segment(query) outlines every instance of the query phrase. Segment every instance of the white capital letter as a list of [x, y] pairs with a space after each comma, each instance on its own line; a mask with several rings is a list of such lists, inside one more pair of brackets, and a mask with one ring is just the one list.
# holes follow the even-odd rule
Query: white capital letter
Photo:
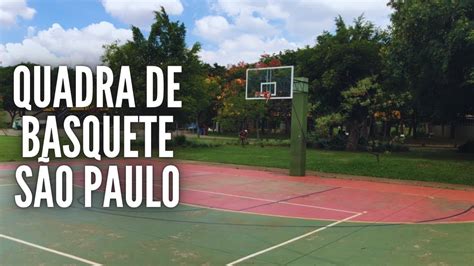
[[167, 89], [168, 93], [168, 107], [173, 108], [181, 108], [183, 102], [179, 101], [175, 101], [174, 98], [175, 91], [179, 90], [180, 88], [180, 84], [178, 83], [174, 83], [174, 74], [177, 73], [181, 73], [183, 67], [179, 66], [168, 66], [168, 70], [167, 74], [168, 80], [168, 85]]
[[[164, 76], [163, 72], [159, 67], [153, 66], [147, 66], [147, 78], [146, 76], [147, 82], [146, 93], [147, 107], [149, 108], [158, 107], [163, 103], [164, 95]], [[156, 81], [157, 89], [157, 94], [156, 99], [153, 99], [154, 93], [154, 78], [155, 74], [157, 77], [157, 83]]]

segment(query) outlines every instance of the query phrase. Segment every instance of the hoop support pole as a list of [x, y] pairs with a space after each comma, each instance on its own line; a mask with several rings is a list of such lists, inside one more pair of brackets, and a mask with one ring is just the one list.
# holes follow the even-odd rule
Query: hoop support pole
[[294, 79], [294, 87], [292, 103], [291, 124], [291, 133], [290, 156], [290, 161], [289, 172], [290, 176], [304, 176], [306, 168], [306, 146], [307, 124], [308, 100], [308, 78], [299, 77]]

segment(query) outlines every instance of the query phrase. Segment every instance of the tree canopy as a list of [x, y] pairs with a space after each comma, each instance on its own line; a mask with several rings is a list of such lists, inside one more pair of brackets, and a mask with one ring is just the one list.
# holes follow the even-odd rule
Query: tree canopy
[[[412, 128], [411, 133], [416, 137], [416, 128], [420, 122], [453, 124], [469, 115], [474, 115], [474, 2], [466, 0], [445, 1], [403, 0], [391, 0], [388, 4], [393, 10], [389, 27], [384, 31], [360, 15], [349, 24], [340, 17], [335, 18], [335, 30], [324, 32], [315, 38], [315, 43], [295, 50], [282, 51], [276, 54], [265, 54], [256, 62], [236, 62], [226, 67], [217, 64], [209, 65], [199, 59], [200, 43], [186, 45], [186, 29], [183, 23], [171, 20], [164, 9], [155, 12], [155, 18], [146, 37], [138, 27], [132, 26], [133, 39], [124, 44], [114, 43], [107, 45], [102, 60], [117, 73], [124, 64], [131, 67], [135, 94], [138, 110], [121, 109], [120, 112], [158, 113], [175, 115], [177, 122], [182, 125], [189, 122], [207, 126], [218, 121], [222, 129], [232, 131], [250, 126], [256, 129], [289, 127], [291, 108], [290, 101], [245, 101], [245, 72], [246, 68], [286, 65], [295, 65], [295, 75], [309, 78], [309, 119], [311, 130], [323, 137], [331, 137], [335, 128], [344, 129], [349, 133], [347, 149], [355, 149], [362, 139], [388, 138], [393, 127], [397, 134], [404, 131], [405, 126]], [[165, 68], [171, 65], [179, 65], [183, 68], [176, 81], [180, 83], [180, 89], [176, 97], [183, 102], [183, 109], [169, 109], [165, 108], [145, 109], [145, 92], [146, 78], [143, 74], [149, 64]], [[0, 92], [5, 109], [11, 109], [9, 102], [11, 95], [11, 68], [1, 68]]]
[[391, 38], [390, 43], [387, 47], [387, 67], [400, 90], [409, 90], [414, 96], [413, 106], [419, 118], [428, 121], [449, 122], [474, 112], [474, 2], [465, 0], [447, 1], [408, 1], [392, 0], [389, 4], [394, 10], [391, 19]]
[[[178, 121], [185, 122], [193, 121], [207, 106], [211, 100], [213, 93], [208, 91], [213, 89], [206, 81], [206, 70], [205, 66], [199, 59], [198, 54], [200, 47], [199, 43], [195, 43], [188, 49], [185, 42], [186, 30], [184, 24], [178, 21], [171, 21], [163, 7], [160, 11], [155, 12], [155, 21], [151, 26], [148, 38], [146, 38], [138, 27], [132, 26], [133, 39], [122, 45], [116, 43], [106, 46], [106, 50], [102, 61], [117, 72], [123, 64], [130, 66], [134, 87], [135, 95], [137, 99], [137, 106], [143, 107], [137, 111], [143, 113], [152, 112], [159, 112], [165, 114], [173, 114]], [[181, 109], [170, 109], [160, 108], [157, 110], [150, 110], [145, 108], [145, 98], [146, 78], [143, 74], [149, 65], [158, 66], [163, 69], [171, 65], [175, 65], [182, 66], [182, 74], [177, 77], [176, 82], [180, 82], [180, 89], [177, 93], [176, 97], [183, 102]]]

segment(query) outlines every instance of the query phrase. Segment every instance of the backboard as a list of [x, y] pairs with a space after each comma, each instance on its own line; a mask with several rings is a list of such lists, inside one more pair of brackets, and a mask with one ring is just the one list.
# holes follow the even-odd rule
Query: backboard
[[277, 67], [271, 67], [248, 69], [246, 73], [246, 100], [268, 100], [269, 98], [265, 96], [269, 93], [272, 99], [292, 99], [293, 95], [293, 82], [294, 66], [281, 66]]

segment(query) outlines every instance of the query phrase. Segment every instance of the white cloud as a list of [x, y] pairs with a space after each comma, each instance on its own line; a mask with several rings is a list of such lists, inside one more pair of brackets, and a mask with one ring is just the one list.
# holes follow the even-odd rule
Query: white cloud
[[263, 36], [272, 36], [278, 33], [278, 30], [272, 25], [270, 23], [265, 17], [257, 17], [250, 14], [241, 14], [235, 18], [235, 25], [238, 31], [245, 33], [252, 33]]
[[254, 13], [257, 13], [267, 18], [272, 19], [282, 19], [288, 17], [288, 14], [286, 10], [286, 7], [293, 4], [296, 1], [288, 1], [286, 6], [283, 1], [273, 0], [274, 1], [266, 0], [257, 1], [251, 0], [243, 0], [239, 1], [225, 0], [217, 0], [213, 7], [216, 11], [220, 11], [225, 13], [230, 16], [236, 16], [242, 14], [250, 15]]
[[225, 17], [219, 16], [207, 16], [200, 19], [195, 22], [195, 33], [205, 39], [216, 40], [221, 39], [226, 37], [230, 30], [230, 26], [228, 22]]
[[0, 24], [3, 27], [8, 27], [16, 24], [18, 16], [26, 20], [32, 19], [36, 12], [35, 9], [27, 6], [26, 0], [2, 0], [0, 3]]
[[32, 26], [28, 26], [27, 31], [27, 37], [32, 37], [36, 34], [37, 30], [36, 27]]
[[380, 27], [386, 27], [389, 22], [390, 9], [386, 4], [387, 0], [357, 0], [353, 1], [339, 0], [321, 0], [317, 1], [295, 1], [294, 4], [288, 6], [286, 10], [290, 13], [290, 17], [286, 21], [286, 29], [288, 33], [302, 38], [306, 36], [310, 35], [312, 40], [324, 30], [333, 30], [335, 27], [334, 22], [334, 18], [339, 15], [349, 24], [357, 17], [363, 14], [365, 18]]
[[154, 17], [153, 11], [159, 11], [163, 5], [168, 14], [173, 15], [180, 15], [183, 11], [183, 6], [180, 0], [101, 0], [102, 4], [107, 12], [108, 13], [125, 23], [132, 24], [140, 27], [149, 25], [153, 21]]
[[282, 50], [289, 49], [294, 49], [299, 46], [295, 43], [290, 42], [283, 38], [264, 38], [251, 34], [246, 34], [225, 40], [218, 46], [217, 50], [202, 50], [200, 54], [201, 58], [206, 62], [212, 63], [216, 62], [222, 65], [235, 64], [241, 61], [248, 62], [255, 62], [262, 54], [267, 53], [269, 54], [276, 53]]
[[224, 16], [207, 16], [195, 21], [195, 26], [194, 33], [204, 39], [216, 42], [220, 42], [227, 39], [236, 37], [243, 34], [252, 34], [261, 35], [262, 37], [269, 36], [273, 36], [278, 30], [273, 26], [264, 18], [256, 17], [242, 14], [235, 17], [233, 21], [229, 22]]
[[[202, 18], [196, 21], [194, 32], [197, 36], [210, 42], [216, 48], [204, 50], [201, 54], [203, 59], [210, 63], [234, 63], [235, 55], [250, 62], [255, 62], [263, 51], [269, 53], [281, 51], [292, 47], [313, 44], [317, 36], [325, 30], [335, 30], [334, 19], [340, 14], [347, 23], [351, 23], [353, 19], [362, 14], [377, 26], [384, 27], [388, 25], [390, 10], [386, 5], [386, 0], [356, 0], [352, 1], [342, 0], [320, 0], [316, 1], [300, 0], [263, 0], [259, 1], [251, 0], [216, 0], [211, 3], [211, 9], [216, 15]], [[258, 45], [248, 46], [240, 41], [242, 35], [252, 36], [253, 43]], [[230, 43], [239, 45], [229, 45]]]
[[303, 40], [307, 40], [309, 34], [312, 40], [324, 30], [332, 30], [334, 27], [334, 18], [340, 14], [347, 22], [352, 22], [352, 20], [362, 14], [369, 20], [382, 27], [388, 26], [390, 9], [387, 5], [388, 0], [356, 0], [352, 1], [342, 0], [320, 0], [316, 1], [298, 0], [276, 0], [256, 1], [246, 0], [242, 1], [218, 0], [215, 4], [214, 9], [219, 10], [229, 16], [237, 16], [243, 14], [251, 14], [256, 17], [260, 17], [271, 20], [279, 20], [283, 23], [283, 27], [290, 36], [298, 37]]
[[131, 30], [115, 28], [110, 22], [101, 22], [96, 24], [92, 24], [84, 28], [80, 29], [75, 28], [65, 29], [60, 25], [56, 23], [46, 30], [39, 31], [33, 36], [28, 36], [20, 43], [12, 43], [0, 44], [0, 51], [1, 65], [6, 66], [13, 65], [24, 62], [29, 62], [47, 65], [67, 65], [71, 66], [78, 65], [83, 65], [94, 66], [100, 63], [100, 58], [104, 51], [102, 46], [116, 41], [123, 42], [132, 38]]

